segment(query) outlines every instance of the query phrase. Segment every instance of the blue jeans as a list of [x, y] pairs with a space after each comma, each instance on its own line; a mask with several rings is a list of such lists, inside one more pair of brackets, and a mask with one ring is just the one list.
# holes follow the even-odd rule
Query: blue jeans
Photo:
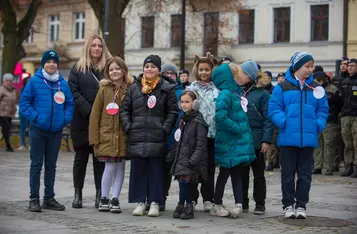
[[27, 129], [29, 125], [29, 121], [23, 116], [21, 112], [19, 112], [20, 126], [20, 134], [21, 144], [22, 146], [26, 146], [26, 129]]
[[55, 196], [54, 189], [55, 178], [56, 170], [56, 166], [58, 155], [60, 149], [62, 136], [62, 132], [56, 132], [54, 133], [45, 131], [31, 125], [30, 130], [30, 140], [31, 144], [30, 155], [31, 162], [30, 169], [30, 199], [34, 198], [39, 199], [40, 195], [40, 181], [42, 166], [45, 161], [44, 185], [45, 183], [44, 195], [44, 199], [46, 200]]
[[[282, 197], [282, 203], [284, 209], [289, 206], [294, 206], [295, 203], [295, 208], [302, 208], [306, 209], [306, 205], [309, 200], [309, 193], [311, 185], [312, 177], [312, 172], [314, 164], [313, 159], [313, 148], [308, 147], [304, 148], [294, 147], [280, 147], [281, 165], [281, 175]], [[297, 173], [298, 178], [295, 189], [295, 174]]]
[[164, 199], [164, 181], [163, 177], [164, 163], [164, 158], [133, 158], [131, 160], [131, 164], [129, 186], [129, 203], [139, 203], [139, 202], [151, 204], [151, 202], [155, 202], [163, 205]]

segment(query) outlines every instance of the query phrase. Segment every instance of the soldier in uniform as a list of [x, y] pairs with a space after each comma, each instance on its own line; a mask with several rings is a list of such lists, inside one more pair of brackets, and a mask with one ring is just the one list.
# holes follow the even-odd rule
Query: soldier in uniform
[[326, 128], [323, 132], [319, 134], [319, 146], [314, 152], [314, 169], [313, 174], [321, 174], [323, 168], [326, 169], [326, 175], [333, 175], [333, 172], [336, 166], [336, 155], [338, 151], [339, 138], [340, 132], [339, 134], [338, 120], [338, 116], [341, 110], [343, 104], [340, 92], [337, 87], [329, 83], [329, 76], [325, 73], [320, 71], [315, 73], [314, 78], [316, 82], [324, 88], [328, 99], [329, 109], [329, 116], [327, 122]]
[[357, 178], [357, 59], [354, 58], [349, 60], [348, 65], [348, 70], [349, 76], [343, 80], [342, 85], [342, 95], [344, 102], [342, 110], [341, 127], [341, 132], [343, 140], [345, 146], [344, 153], [345, 171], [340, 176], [350, 176], [353, 178]]
[[[339, 74], [338, 74], [332, 78], [332, 84], [336, 86], [340, 91], [341, 94], [342, 90], [341, 92], [342, 85], [342, 81], [347, 77], [348, 77], [348, 69], [347, 71], [348, 57], [343, 56], [340, 60], [340, 64], [339, 68], [340, 70]], [[338, 173], [339, 169], [340, 163], [344, 161], [344, 146], [341, 134], [339, 134], [338, 138], [340, 143], [338, 145], [337, 151], [338, 149], [338, 151], [336, 155], [336, 166], [335, 171], [337, 171]], [[341, 132], [341, 114], [340, 112], [338, 121], [339, 133]]]

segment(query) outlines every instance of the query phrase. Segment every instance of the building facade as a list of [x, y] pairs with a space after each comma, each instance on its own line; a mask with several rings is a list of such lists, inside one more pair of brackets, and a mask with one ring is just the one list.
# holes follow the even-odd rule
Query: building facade
[[[343, 0], [245, 0], [242, 7], [231, 9], [222, 9], [198, 10], [187, 4], [186, 21], [185, 49], [186, 53], [185, 66], [191, 70], [194, 54], [204, 55], [208, 50], [219, 57], [230, 56], [237, 64], [252, 59], [261, 64], [263, 70], [270, 70], [274, 75], [287, 69], [290, 57], [297, 51], [306, 51], [312, 53], [316, 61], [316, 65], [322, 65], [327, 72], [335, 72], [335, 60], [343, 56]], [[53, 48], [59, 50], [63, 60], [60, 67], [67, 72], [80, 56], [85, 39], [94, 33], [99, 33], [99, 26], [93, 11], [86, 0], [46, 0], [42, 5], [36, 18], [33, 32], [25, 46], [28, 56], [21, 61], [35, 68], [39, 67], [42, 52], [49, 48]], [[181, 26], [181, 0], [169, 0], [158, 10], [153, 10], [150, 6], [150, 1], [132, 0], [123, 15], [125, 22], [125, 59], [132, 74], [137, 76], [142, 70], [142, 64], [145, 57], [151, 54], [157, 54], [161, 56], [164, 63], [172, 63], [179, 65], [180, 56]], [[348, 11], [354, 17], [348, 21], [350, 53], [356, 53], [356, 16], [357, 9], [353, 8]], [[356, 3], [349, 2], [356, 8]]]

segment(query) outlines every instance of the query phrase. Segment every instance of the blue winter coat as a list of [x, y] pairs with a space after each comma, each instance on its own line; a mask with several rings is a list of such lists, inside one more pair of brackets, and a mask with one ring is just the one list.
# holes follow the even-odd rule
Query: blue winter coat
[[307, 85], [301, 90], [299, 82], [293, 75], [290, 66], [286, 73], [285, 81], [277, 85], [274, 90], [269, 101], [269, 115], [274, 124], [279, 128], [278, 143], [279, 146], [311, 147], [318, 148], [318, 134], [322, 132], [325, 128], [329, 112], [328, 102], [326, 96], [320, 99], [316, 99], [313, 95], [313, 89], [310, 87], [317, 87], [318, 85], [313, 79], [312, 74], [305, 82]]
[[[20, 112], [24, 115], [24, 117], [30, 121], [30, 124], [43, 130], [51, 132], [55, 132], [62, 131], [63, 127], [67, 125], [71, 122], [74, 110], [74, 103], [72, 95], [67, 82], [63, 79], [62, 74], [57, 82], [51, 82], [46, 80], [47, 84], [45, 83], [45, 79], [41, 72], [42, 68], [41, 66], [32, 78], [28, 82], [21, 96], [19, 104], [20, 108]], [[65, 96], [65, 102], [62, 104], [57, 104], [54, 100], [54, 96], [58, 89], [58, 81], [61, 92], [63, 92]]]
[[220, 91], [216, 105], [216, 114], [215, 116], [216, 126], [215, 151], [216, 165], [229, 168], [239, 165], [246, 166], [256, 159], [253, 140], [251, 134], [247, 114], [242, 110], [240, 96], [242, 96], [242, 89], [235, 81], [230, 68], [229, 69], [229, 64], [223, 64], [215, 69], [212, 76], [212, 80], [215, 85]]

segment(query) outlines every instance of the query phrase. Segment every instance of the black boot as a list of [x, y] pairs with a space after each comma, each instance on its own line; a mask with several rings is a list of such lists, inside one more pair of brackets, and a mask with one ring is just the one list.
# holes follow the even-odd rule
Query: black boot
[[97, 189], [96, 192], [95, 204], [95, 208], [97, 208], [98, 209], [101, 198], [101, 190], [99, 189]]
[[353, 165], [353, 175], [352, 173], [351, 178], [357, 178], [357, 165]]
[[179, 203], [176, 207], [176, 208], [173, 214], [173, 218], [180, 218], [180, 217], [184, 210], [184, 205], [180, 204]]
[[314, 169], [312, 173], [313, 174], [322, 174], [322, 169]]
[[185, 220], [189, 219], [193, 219], [194, 217], [193, 204], [189, 204], [191, 205], [186, 205], [186, 208], [185, 206], [184, 210], [180, 216], [180, 218]]
[[72, 203], [72, 208], [82, 208], [82, 189], [78, 188], [75, 188], [75, 192], [74, 199]]
[[348, 166], [346, 163], [345, 170], [341, 175], [343, 177], [351, 176], [353, 172], [353, 169], [352, 164], [348, 164]]

